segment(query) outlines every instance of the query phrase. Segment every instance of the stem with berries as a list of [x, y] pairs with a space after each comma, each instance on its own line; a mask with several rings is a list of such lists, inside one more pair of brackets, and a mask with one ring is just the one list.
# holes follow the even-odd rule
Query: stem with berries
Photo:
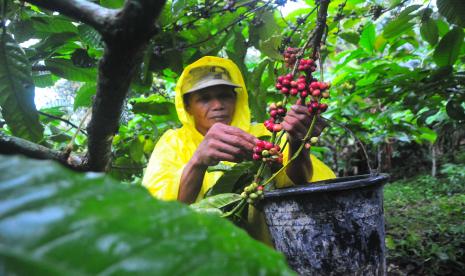
[[[327, 111], [328, 105], [320, 100], [329, 98], [329, 93], [330, 83], [320, 82], [311, 74], [316, 71], [317, 65], [315, 61], [319, 59], [319, 46], [325, 26], [327, 9], [330, 0], [321, 0], [318, 21], [322, 20], [325, 22], [318, 22], [317, 29], [311, 32], [308, 39], [302, 49], [288, 47], [284, 53], [284, 61], [287, 68], [292, 68], [290, 73], [277, 78], [276, 88], [283, 96], [283, 100], [276, 103], [271, 103], [268, 107], [268, 111], [270, 118], [264, 122], [265, 127], [272, 133], [270, 141], [259, 140], [254, 148], [252, 159], [261, 162], [259, 169], [254, 178], [254, 182], [245, 188], [241, 194], [242, 199], [237, 206], [230, 211], [224, 214], [223, 217], [228, 217], [236, 215], [242, 211], [246, 204], [253, 204], [258, 200], [263, 199], [265, 186], [272, 182], [277, 176], [285, 170], [287, 166], [300, 155], [304, 147], [310, 148], [310, 145], [318, 142], [318, 137], [311, 137], [317, 119], [320, 114]], [[287, 163], [283, 166], [268, 179], [264, 181], [262, 177], [266, 166], [270, 166], [276, 163], [281, 165], [283, 161], [283, 152], [288, 141], [281, 147], [279, 146], [281, 139], [285, 133], [281, 124], [286, 116], [287, 110], [286, 106], [293, 97], [297, 98], [295, 104], [306, 106], [312, 119], [310, 126], [300, 146]], [[305, 59], [301, 58], [309, 46], [312, 48], [312, 58]], [[322, 79], [323, 77], [322, 63], [320, 59], [320, 73]], [[302, 72], [296, 79], [294, 78], [296, 71]]]

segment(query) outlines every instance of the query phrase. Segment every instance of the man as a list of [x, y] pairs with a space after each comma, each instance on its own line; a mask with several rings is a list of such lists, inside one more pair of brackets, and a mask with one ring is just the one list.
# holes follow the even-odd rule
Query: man
[[[253, 147], [259, 136], [271, 135], [262, 124], [251, 125], [248, 103], [248, 94], [240, 70], [231, 60], [208, 56], [202, 58], [185, 68], [177, 83], [175, 99], [175, 103], [178, 116], [183, 125], [180, 129], [167, 131], [160, 139], [154, 149], [142, 182], [145, 187], [156, 197], [166, 200], [177, 200], [189, 204], [199, 200], [215, 183], [222, 174], [221, 172], [207, 172], [208, 166], [215, 165], [222, 161], [235, 163], [251, 159]], [[308, 150], [303, 150], [297, 159], [277, 179], [278, 188], [294, 184], [327, 179], [335, 177], [334, 173], [319, 160], [309, 154]], [[298, 148], [308, 129], [311, 119], [306, 107], [294, 105], [290, 109], [284, 119], [282, 126], [288, 132], [289, 149], [284, 152], [284, 163], [289, 159]]]

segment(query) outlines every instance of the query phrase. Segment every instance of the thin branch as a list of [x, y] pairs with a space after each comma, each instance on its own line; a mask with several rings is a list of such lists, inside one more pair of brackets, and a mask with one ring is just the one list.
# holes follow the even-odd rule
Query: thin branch
[[65, 119], [58, 116], [53, 115], [40, 111], [38, 111], [38, 113], [44, 116], [54, 119], [59, 120], [75, 128], [80, 130], [83, 134], [87, 136], [87, 132], [86, 132], [78, 127], [78, 126], [68, 120]]
[[315, 30], [315, 35], [313, 39], [313, 50], [314, 48], [313, 57], [319, 51], [321, 40], [325, 31], [326, 27], [327, 12], [330, 0], [321, 0], [320, 2], [320, 6], [318, 11], [318, 15], [317, 22]]
[[83, 0], [27, 0], [27, 2], [34, 4], [43, 8], [51, 10], [60, 12], [62, 14], [87, 24], [90, 25], [100, 32], [104, 33], [109, 24], [108, 24], [118, 11], [118, 10], [109, 9], [101, 6], [92, 2]]
[[70, 158], [69, 153], [62, 151], [53, 150], [21, 138], [6, 135], [4, 132], [0, 131], [0, 154], [22, 154], [32, 158], [46, 160], [44, 159], [57, 161], [66, 166], [76, 170], [81, 170], [79, 162], [74, 163], [69, 161], [80, 159], [76, 157]]

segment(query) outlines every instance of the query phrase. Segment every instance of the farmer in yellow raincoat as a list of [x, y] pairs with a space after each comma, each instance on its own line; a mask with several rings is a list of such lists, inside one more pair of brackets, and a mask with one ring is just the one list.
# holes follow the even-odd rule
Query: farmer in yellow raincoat
[[[154, 149], [142, 182], [152, 195], [162, 200], [177, 200], [189, 204], [202, 199], [205, 193], [212, 187], [222, 174], [222, 172], [207, 172], [207, 168], [220, 162], [238, 162], [251, 159], [253, 148], [258, 137], [271, 134], [262, 124], [251, 124], [247, 90], [241, 73], [237, 66], [229, 59], [208, 56], [202, 58], [185, 68], [176, 85], [175, 105], [179, 119], [183, 124], [181, 128], [167, 131], [159, 140]], [[277, 178], [277, 187], [284, 187], [299, 183], [323, 180], [335, 177], [334, 172], [306, 150], [303, 150], [299, 157]], [[287, 113], [282, 124], [288, 134], [289, 150], [285, 149], [283, 162], [286, 163], [299, 146], [308, 129], [311, 119], [306, 107], [294, 105]]]

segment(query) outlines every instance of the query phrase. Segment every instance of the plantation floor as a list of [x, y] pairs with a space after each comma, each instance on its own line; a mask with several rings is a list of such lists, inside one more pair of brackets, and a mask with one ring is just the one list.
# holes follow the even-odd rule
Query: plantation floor
[[388, 275], [463, 275], [465, 268], [465, 170], [463, 166], [454, 166], [454, 170], [443, 177], [438, 179], [423, 175], [407, 180], [389, 183], [385, 187], [386, 244], [388, 251]]

